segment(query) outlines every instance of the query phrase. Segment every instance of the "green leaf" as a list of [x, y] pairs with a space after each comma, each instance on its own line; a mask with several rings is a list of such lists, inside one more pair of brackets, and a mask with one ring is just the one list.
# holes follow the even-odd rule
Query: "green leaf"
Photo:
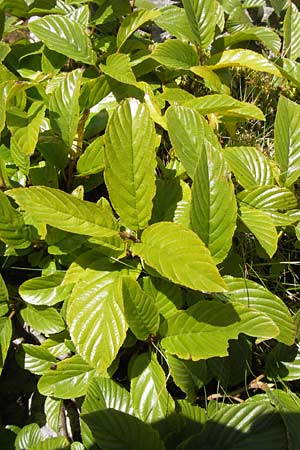
[[22, 216], [12, 207], [8, 199], [4, 193], [0, 190], [0, 240], [6, 244], [11, 246], [15, 248], [27, 248], [30, 244], [28, 228], [24, 223]]
[[0, 317], [0, 376], [3, 369], [8, 350], [9, 348], [12, 335], [12, 328], [11, 319], [6, 317]]
[[38, 222], [45, 223], [62, 230], [90, 236], [100, 240], [103, 237], [113, 236], [118, 234], [118, 225], [113, 215], [104, 214], [104, 208], [91, 202], [84, 201], [60, 190], [44, 187], [31, 187], [29, 188], [20, 188], [10, 190], [6, 193], [10, 196]]
[[137, 418], [123, 412], [109, 408], [109, 409], [98, 411], [88, 414], [83, 414], [81, 417], [87, 424], [92, 431], [98, 445], [107, 450], [117, 450], [115, 449], [130, 450], [134, 449], [137, 450], [165, 450], [164, 444], [161, 440], [157, 431], [147, 424]]
[[9, 128], [12, 134], [11, 145], [17, 148], [13, 152], [29, 156], [33, 154], [38, 141], [41, 126], [44, 119], [45, 111], [47, 107], [40, 102], [34, 102], [30, 108], [27, 118], [22, 125], [19, 121], [15, 126], [11, 125]]
[[262, 152], [255, 147], [247, 147], [242, 146], [238, 147], [227, 147], [224, 152], [224, 156], [230, 168], [233, 172], [239, 184], [246, 189], [250, 189], [256, 186], [264, 186], [273, 185], [274, 179], [271, 166], [269, 162]]
[[286, 57], [295, 60], [300, 56], [300, 40], [299, 36], [300, 30], [300, 13], [297, 7], [294, 3], [290, 3], [287, 9], [285, 14], [283, 26], [284, 34], [284, 53]]
[[202, 78], [206, 87], [211, 90], [220, 93], [224, 93], [224, 94], [228, 93], [229, 90], [227, 86], [223, 84], [222, 83], [220, 78], [212, 69], [207, 66], [199, 65], [195, 66], [192, 66], [190, 69], [193, 73]]
[[173, 221], [189, 227], [190, 223], [190, 209], [191, 191], [189, 185], [178, 177], [170, 179], [164, 178], [158, 178], [156, 181], [156, 194], [153, 200], [153, 208], [152, 212], [151, 223], [154, 223], [162, 221]]
[[191, 226], [208, 248], [215, 262], [220, 263], [225, 259], [231, 247], [233, 235], [236, 227], [237, 212], [237, 208], [233, 183], [228, 175], [227, 165], [222, 153], [207, 143], [202, 150], [202, 156], [197, 165], [192, 188], [191, 211]]
[[[85, 399], [82, 405], [82, 414], [92, 413], [93, 412], [110, 408], [130, 414], [134, 413], [133, 412], [130, 395], [128, 391], [111, 379], [97, 376], [95, 376], [90, 382], [87, 391]], [[95, 440], [87, 424], [83, 421], [81, 421], [81, 433], [84, 444], [89, 449], [96, 445]]]
[[156, 356], [152, 353], [144, 353], [138, 356], [134, 360], [130, 369], [131, 389], [131, 396], [135, 415], [145, 422], [153, 423], [163, 419], [175, 410], [175, 405], [173, 400], [167, 390], [165, 373], [157, 361]]
[[234, 46], [238, 43], [243, 41], [248, 42], [252, 40], [256, 41], [260, 41], [263, 45], [271, 50], [274, 54], [278, 54], [280, 50], [281, 46], [281, 41], [278, 35], [275, 31], [270, 28], [264, 27], [251, 26], [242, 30], [223, 36], [219, 37], [214, 43], [215, 49], [224, 49], [228, 47]]
[[29, 23], [29, 29], [39, 39], [46, 44], [48, 48], [75, 60], [78, 60], [84, 63], [95, 65], [96, 59], [96, 54], [92, 49], [87, 35], [78, 23], [64, 16], [56, 15], [48, 15], [46, 16], [35, 20]]
[[275, 144], [275, 157], [280, 169], [280, 180], [283, 185], [287, 187], [291, 186], [296, 181], [300, 175], [300, 131], [299, 127], [300, 115], [300, 105], [299, 105], [285, 97], [281, 96], [278, 101], [274, 132]]
[[183, 5], [188, 19], [190, 24], [194, 39], [200, 45], [203, 50], [207, 50], [212, 41], [214, 36], [217, 16], [217, 8], [215, 0], [183, 0]]
[[263, 210], [285, 210], [292, 209], [296, 208], [297, 204], [297, 200], [295, 196], [289, 189], [281, 187], [275, 186], [270, 187], [268, 186], [258, 186], [260, 187], [255, 187], [249, 190], [245, 190], [238, 194], [238, 199], [240, 204]]
[[275, 339], [286, 344], [291, 345], [294, 343], [296, 330], [295, 325], [288, 308], [282, 300], [267, 289], [255, 282], [244, 278], [237, 278], [226, 276], [224, 278], [228, 287], [228, 291], [225, 295], [233, 301], [241, 303], [270, 317], [280, 330], [280, 334]]
[[300, 80], [299, 81], [300, 68], [300, 64], [297, 62], [287, 58], [282, 58], [279, 62], [278, 67], [281, 72], [287, 79], [291, 81], [297, 86], [299, 86]]
[[193, 41], [194, 37], [188, 20], [184, 9], [176, 6], [167, 6], [160, 9], [161, 15], [154, 19], [155, 24], [177, 38], [183, 40]]
[[30, 158], [29, 156], [24, 154], [17, 141], [14, 137], [15, 136], [11, 136], [10, 143], [11, 154], [14, 164], [19, 168], [20, 172], [26, 176], [28, 176], [29, 172], [30, 164]]
[[93, 377], [95, 374], [95, 370], [91, 367], [78, 355], [75, 355], [57, 363], [56, 367], [52, 370], [46, 371], [39, 380], [38, 385], [38, 389], [41, 394], [45, 396], [53, 396], [57, 398], [65, 399], [81, 397], [86, 394], [88, 383]]
[[82, 76], [82, 72], [80, 68], [66, 74], [59, 82], [57, 86], [50, 96], [49, 107], [50, 121], [53, 128], [61, 137], [68, 148], [72, 145], [77, 131], [79, 119], [79, 102], [80, 88]]
[[130, 395], [128, 391], [123, 387], [111, 379], [98, 376], [95, 376], [89, 384], [85, 399], [82, 405], [82, 413], [84, 414], [110, 408], [130, 414], [134, 413], [133, 412]]
[[228, 351], [229, 355], [227, 357], [219, 358], [210, 358], [207, 362], [208, 369], [211, 377], [216, 379], [218, 383], [220, 383], [223, 389], [228, 389], [228, 387], [238, 385], [243, 382], [249, 373], [252, 362], [252, 343], [244, 335], [240, 335], [238, 339], [230, 341]]
[[244, 207], [240, 207], [240, 217], [242, 221], [250, 231], [251, 231], [270, 258], [273, 256], [277, 249], [278, 235], [274, 224], [272, 220], [266, 212], [262, 210], [256, 209], [252, 207], [242, 206]]
[[28, 7], [27, 3], [23, 0], [2, 0], [1, 3], [1, 9], [2, 9], [6, 12], [11, 14], [12, 15], [21, 17], [24, 16], [26, 17], [28, 9]]
[[198, 112], [184, 106], [173, 106], [168, 109], [166, 115], [169, 135], [171, 142], [180, 160], [184, 166], [189, 176], [193, 179], [197, 164], [201, 156], [205, 129], [205, 120]]
[[106, 76], [105, 75], [101, 75], [97, 77], [92, 79], [85, 79], [81, 89], [80, 100], [79, 99], [81, 110], [85, 109], [89, 109], [96, 105], [108, 95], [111, 91], [110, 85]]
[[39, 375], [43, 374], [47, 370], [54, 366], [57, 361], [56, 359], [47, 349], [37, 345], [23, 344], [22, 347], [25, 353], [24, 358], [23, 367], [33, 373]]
[[135, 253], [142, 257], [148, 265], [152, 267], [162, 275], [175, 283], [180, 284], [195, 290], [214, 292], [221, 292], [226, 290], [226, 285], [219, 274], [209, 251], [195, 233], [178, 224], [167, 222], [162, 222], [150, 226], [142, 233], [142, 244], [135, 244], [133, 249]]
[[198, 395], [199, 390], [205, 385], [209, 382], [211, 377], [207, 367], [207, 362], [204, 360], [196, 361], [182, 360], [170, 354], [167, 354], [167, 358], [168, 364], [170, 371], [171, 376], [176, 384], [186, 395], [187, 400], [194, 403]]
[[121, 281], [125, 315], [130, 329], [139, 340], [146, 340], [151, 335], [155, 335], [158, 330], [160, 321], [159, 317], [159, 313], [151, 297], [148, 296], [141, 288], [137, 282], [131, 277], [123, 277]]
[[167, 319], [171, 317], [178, 309], [182, 307], [184, 302], [181, 288], [178, 286], [163, 279], [151, 277], [143, 277], [141, 281], [143, 289], [150, 298], [154, 301], [155, 305], [159, 312], [163, 317]]
[[78, 173], [81, 177], [89, 175], [98, 173], [103, 171], [105, 166], [104, 159], [104, 141], [103, 136], [99, 136], [85, 149], [83, 154], [78, 159], [76, 168]]
[[69, 300], [67, 307], [67, 321], [69, 328], [71, 337], [78, 352], [90, 365], [98, 370], [100, 374], [105, 374], [108, 368], [115, 358], [126, 337], [127, 324], [125, 320], [124, 311], [124, 307], [118, 281], [122, 267], [117, 264], [113, 264], [104, 259], [99, 258], [99, 262], [95, 263], [94, 269], [87, 269], [81, 277], [80, 281], [75, 287]]
[[160, 11], [152, 10], [145, 10], [141, 9], [135, 11], [128, 15], [126, 17], [121, 24], [118, 31], [117, 38], [117, 46], [119, 50], [129, 37], [139, 28], [148, 21], [152, 21], [161, 15]]
[[41, 441], [29, 449], [32, 450], [57, 450], [70, 449], [70, 444], [66, 437], [51, 437], [53, 438], [48, 438], [42, 441]]
[[275, 67], [275, 65], [266, 58], [259, 54], [251, 50], [239, 49], [234, 50], [225, 50], [224, 52], [213, 55], [206, 63], [211, 69], [216, 70], [228, 67], [245, 67], [254, 70], [258, 71], [265, 72], [281, 77], [280, 71]]
[[253, 401], [249, 400], [239, 405], [231, 405], [221, 409], [215, 414], [211, 418], [207, 423], [201, 437], [200, 445], [205, 443], [210, 450], [217, 450], [221, 448], [224, 450], [255, 450], [259, 449], [270, 450], [280, 450], [287, 449], [287, 442], [285, 430], [281, 419], [274, 409], [270, 406], [269, 402], [263, 401]]
[[130, 64], [130, 59], [129, 55], [120, 53], [115, 53], [108, 56], [105, 66], [104, 63], [100, 65], [102, 72], [106, 75], [122, 83], [133, 85], [137, 85], [136, 79], [133, 71]]
[[9, 310], [8, 306], [9, 298], [8, 291], [5, 283], [0, 273], [0, 316], [4, 316]]
[[228, 352], [228, 343], [229, 339], [237, 339], [240, 332], [265, 339], [270, 339], [279, 335], [279, 329], [271, 319], [267, 316], [243, 305], [235, 304], [226, 304], [216, 301], [210, 301], [202, 300], [185, 311], [178, 312], [168, 320], [168, 334], [161, 341], [163, 347], [170, 353], [184, 359], [190, 359], [194, 361], [202, 359], [207, 359], [216, 356], [227, 356]]
[[31, 423], [31, 424], [25, 426], [21, 429], [16, 438], [15, 443], [15, 449], [18, 450], [25, 450], [30, 448], [31, 449], [34, 445], [39, 443], [41, 440], [41, 431], [39, 426], [35, 423]]
[[208, 114], [213, 113], [223, 116], [230, 116], [248, 119], [265, 120], [264, 115], [260, 109], [253, 104], [248, 103], [239, 101], [228, 95], [213, 94], [200, 97], [196, 97], [193, 99], [186, 101], [184, 105], [189, 108], [196, 109], [200, 114], [204, 115]]
[[277, 389], [268, 389], [267, 394], [270, 400], [278, 410], [285, 425], [288, 438], [288, 446], [289, 450], [297, 450], [300, 437], [299, 426], [298, 418], [299, 418], [300, 403], [300, 399], [296, 394], [289, 390], [287, 392]]
[[35, 306], [27, 304], [25, 308], [20, 311], [21, 316], [24, 321], [31, 327], [35, 330], [47, 335], [52, 334], [59, 333], [65, 329], [65, 324], [61, 316], [57, 310], [51, 307], [41, 306]]
[[192, 46], [179, 40], [175, 39], [169, 40], [157, 45], [151, 55], [151, 58], [158, 62], [159, 64], [164, 65], [170, 69], [181, 70], [189, 70], [191, 66], [196, 66], [199, 64], [199, 60], [198, 56], [196, 52]]
[[272, 380], [285, 381], [290, 381], [299, 380], [300, 376], [300, 357], [299, 344], [295, 344], [292, 346], [287, 346], [281, 343], [279, 343], [274, 347], [268, 355], [266, 361], [266, 374], [268, 378]]
[[44, 405], [44, 410], [46, 417], [46, 419], [47, 423], [53, 431], [57, 433], [59, 432], [61, 415], [61, 411], [63, 404], [62, 399], [58, 399], [51, 397], [46, 397]]
[[35, 305], [44, 305], [51, 306], [63, 301], [68, 297], [72, 289], [72, 285], [60, 285], [64, 277], [64, 273], [56, 273], [51, 275], [42, 277], [38, 277], [30, 279], [24, 282], [19, 288], [19, 293], [23, 300], [28, 303]]
[[120, 216], [122, 222], [132, 229], [137, 230], [145, 228], [150, 220], [152, 209], [152, 200], [155, 194], [156, 138], [154, 124], [146, 106], [133, 99], [129, 99], [122, 103], [115, 111], [106, 130], [105, 163], [105, 180], [112, 205]]

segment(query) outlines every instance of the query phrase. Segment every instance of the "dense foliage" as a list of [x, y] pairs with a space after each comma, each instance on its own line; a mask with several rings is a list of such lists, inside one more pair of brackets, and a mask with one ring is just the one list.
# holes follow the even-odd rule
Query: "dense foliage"
[[296, 2], [281, 0], [182, 0], [167, 6], [147, 0], [0, 0], [0, 132], [0, 372], [0, 440], [2, 449], [71, 450], [299, 450], [300, 377], [299, 320], [300, 209], [299, 205], [300, 149], [300, 63], [300, 13]]

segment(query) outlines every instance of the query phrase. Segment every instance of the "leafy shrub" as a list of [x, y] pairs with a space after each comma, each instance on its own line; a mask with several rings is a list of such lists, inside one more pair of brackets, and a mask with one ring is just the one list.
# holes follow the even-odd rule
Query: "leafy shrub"
[[151, 1], [103, 0], [2, 0], [0, 7], [1, 35], [0, 64], [0, 212], [0, 297], [1, 441], [5, 449], [150, 449], [297, 450], [298, 440], [300, 357], [299, 351], [298, 276], [300, 228], [299, 195], [300, 157], [300, 108], [298, 104], [300, 12], [292, 2], [255, 0], [185, 0], [157, 9]]

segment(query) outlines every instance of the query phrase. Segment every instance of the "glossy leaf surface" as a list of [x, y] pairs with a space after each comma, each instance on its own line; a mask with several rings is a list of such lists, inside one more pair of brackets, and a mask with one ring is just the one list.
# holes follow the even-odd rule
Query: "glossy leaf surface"
[[191, 359], [195, 361], [202, 359], [207, 359], [216, 356], [226, 356], [228, 353], [228, 340], [237, 338], [240, 333], [248, 334], [260, 337], [264, 339], [269, 339], [279, 334], [279, 329], [269, 317], [244, 306], [232, 304], [223, 304], [217, 301], [211, 302], [203, 300], [187, 310], [179, 312], [168, 320], [168, 335], [162, 339], [162, 346], [170, 353], [176, 355], [180, 358], [185, 359]]
[[300, 150], [299, 137], [300, 133], [299, 129], [300, 113], [300, 106], [285, 97], [281, 96], [278, 103], [274, 132], [275, 134], [275, 156], [280, 169], [280, 181], [284, 186], [289, 187], [300, 175]]
[[113, 216], [106, 215], [100, 206], [82, 200], [64, 192], [59, 190], [43, 187], [31, 187], [29, 188], [21, 188], [9, 191], [9, 193], [20, 206], [28, 212], [39, 222], [45, 223], [65, 231], [91, 236], [100, 239], [105, 236], [112, 236], [117, 234], [117, 223]]
[[91, 48], [88, 37], [79, 24], [66, 17], [57, 15], [50, 15], [35, 20], [29, 23], [29, 30], [33, 33], [52, 50], [56, 51], [65, 55], [70, 58], [89, 64], [94, 64], [96, 61], [96, 54]]
[[155, 192], [155, 148], [156, 142], [154, 124], [146, 107], [134, 99], [126, 101], [116, 109], [106, 131], [105, 162], [105, 180], [113, 206], [120, 216], [123, 223], [134, 230], [145, 228], [151, 216], [152, 202]]
[[260, 150], [254, 147], [246, 147], [242, 146], [240, 147], [228, 147], [224, 152], [225, 159], [240, 185], [247, 189], [257, 186], [265, 186], [273, 184], [273, 176], [271, 166], [269, 162]]
[[55, 369], [46, 371], [39, 380], [38, 385], [39, 391], [46, 396], [52, 396], [64, 399], [80, 397], [86, 393], [89, 380], [95, 375], [95, 370], [91, 367], [78, 355], [73, 356], [58, 363]]
[[238, 50], [226, 50], [222, 53], [214, 55], [207, 61], [207, 65], [211, 68], [215, 70], [220, 69], [227, 67], [245, 67], [254, 70], [269, 73], [280, 77], [280, 73], [278, 69], [267, 59], [259, 54], [250, 50], [240, 49]]
[[214, 35], [216, 23], [216, 2], [213, 0], [183, 0], [183, 5], [188, 19], [190, 24], [194, 39], [199, 45], [200, 43], [202, 49], [206, 50], [211, 43]]
[[226, 276], [225, 280], [228, 287], [228, 293], [225, 294], [233, 301], [238, 302], [262, 312], [270, 317], [278, 327], [280, 330], [280, 334], [276, 338], [277, 340], [291, 346], [294, 343], [296, 330], [294, 322], [287, 307], [281, 299], [259, 284], [247, 279], [230, 277]]
[[278, 235], [274, 224], [271, 218], [262, 210], [256, 209], [252, 207], [244, 206], [240, 208], [240, 217], [242, 221], [246, 226], [254, 235], [269, 256], [272, 257], [277, 249]]
[[152, 225], [145, 230], [142, 236], [142, 243], [134, 245], [134, 252], [142, 257], [148, 265], [152, 267], [156, 270], [163, 276], [174, 282], [196, 290], [214, 292], [221, 292], [226, 290], [226, 285], [220, 276], [209, 251], [195, 233], [178, 224], [167, 222], [162, 222], [157, 224]]
[[202, 156], [198, 163], [194, 176], [194, 180], [192, 188], [191, 209], [191, 226], [208, 248], [215, 262], [219, 263], [223, 261], [227, 255], [230, 249], [234, 232], [236, 227], [237, 209], [234, 191], [234, 186], [228, 174], [226, 162], [221, 152], [207, 144], [202, 151]]
[[66, 146], [70, 148], [73, 143], [77, 130], [79, 119], [79, 100], [80, 88], [82, 77], [82, 71], [78, 69], [67, 74], [58, 84], [53, 93], [51, 92], [49, 106], [51, 124], [54, 129], [61, 137]]
[[168, 392], [166, 386], [166, 378], [163, 370], [159, 364], [154, 354], [145, 353], [140, 355], [134, 360], [130, 370], [131, 388], [132, 393], [131, 396], [135, 415], [145, 422], [153, 423], [161, 420], [174, 411], [175, 407], [174, 401]]
[[151, 297], [147, 295], [133, 278], [129, 277], [123, 277], [121, 281], [122, 287], [122, 293], [124, 305], [124, 310], [127, 322], [130, 328], [137, 338], [141, 340], [146, 340], [149, 335], [155, 335], [159, 327], [159, 313], [157, 308]]
[[80, 282], [75, 287], [73, 291], [67, 307], [67, 321], [72, 339], [78, 352], [90, 365], [98, 370], [100, 374], [106, 374], [106, 371], [113, 361], [126, 336], [127, 324], [125, 320], [123, 303], [117, 280], [118, 282], [120, 267], [108, 262], [102, 258], [95, 266], [94, 269], [87, 269], [81, 278]]

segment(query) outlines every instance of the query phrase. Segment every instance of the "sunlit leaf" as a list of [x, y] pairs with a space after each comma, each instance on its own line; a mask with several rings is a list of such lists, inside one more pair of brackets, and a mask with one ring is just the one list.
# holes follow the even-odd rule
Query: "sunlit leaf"
[[233, 301], [238, 302], [257, 310], [269, 316], [279, 328], [280, 333], [275, 339], [288, 345], [292, 345], [295, 340], [295, 335], [296, 331], [294, 322], [288, 308], [280, 298], [272, 293], [267, 289], [255, 282], [244, 278], [237, 278], [226, 276], [225, 279], [229, 291], [225, 294]]
[[150, 10], [145, 10], [141, 9], [135, 11], [128, 15], [126, 17], [121, 24], [118, 31], [117, 38], [117, 45], [119, 49], [133, 33], [145, 23], [149, 21], [153, 21], [155, 19], [160, 16], [160, 11]]
[[226, 290], [226, 285], [220, 276], [209, 251], [195, 233], [178, 224], [169, 222], [160, 222], [149, 227], [142, 233], [142, 244], [134, 244], [134, 252], [143, 258], [148, 265], [152, 267], [165, 277], [174, 282], [196, 290], [213, 292], [217, 292]]
[[47, 16], [34, 20], [29, 23], [29, 30], [33, 33], [52, 50], [65, 55], [70, 58], [89, 64], [95, 64], [96, 60], [96, 54], [91, 48], [89, 40], [87, 35], [78, 23], [64, 16], [56, 15], [47, 15]]
[[60, 190], [43, 187], [31, 187], [29, 188], [23, 188], [13, 189], [7, 192], [9, 196], [13, 197], [16, 202], [39, 222], [45, 223], [65, 231], [91, 236], [97, 238], [108, 237], [118, 234], [118, 226], [115, 217], [105, 214], [102, 207], [93, 203], [82, 200]]
[[129, 55], [120, 53], [116, 53], [109, 56], [108, 57], [105, 65], [101, 63], [101, 70], [108, 76], [122, 83], [135, 85], [137, 84], [135, 76], [133, 71], [131, 68]]
[[194, 361], [202, 359], [207, 359], [216, 356], [227, 356], [228, 352], [228, 339], [237, 339], [240, 332], [265, 339], [269, 339], [279, 334], [279, 329], [271, 319], [266, 315], [256, 311], [243, 305], [233, 304], [226, 304], [216, 301], [207, 301], [203, 300], [194, 305], [187, 310], [178, 312], [168, 320], [168, 335], [162, 339], [162, 346], [170, 353], [184, 359], [190, 359]]
[[246, 226], [253, 234], [270, 257], [272, 257], [277, 249], [278, 235], [274, 224], [272, 220], [265, 211], [248, 206], [241, 206], [240, 209], [240, 217], [242, 221]]
[[200, 45], [202, 49], [206, 50], [211, 43], [214, 35], [216, 23], [216, 12], [217, 12], [215, 0], [183, 0], [183, 5], [188, 19], [190, 24], [192, 33], [195, 41]]
[[300, 41], [299, 37], [300, 25], [300, 13], [297, 7], [294, 3], [290, 3], [285, 13], [284, 21], [283, 25], [284, 33], [284, 46], [285, 56], [290, 59], [295, 60], [299, 57], [300, 53]]
[[0, 240], [13, 247], [18, 248], [27, 248], [30, 244], [29, 233], [28, 227], [25, 226], [24, 221], [20, 213], [13, 208], [10, 203], [8, 199], [1, 190], [0, 193]]
[[141, 340], [146, 340], [149, 335], [155, 335], [159, 327], [159, 313], [151, 297], [146, 294], [132, 277], [123, 277], [121, 281], [125, 315], [130, 328], [137, 338]]
[[258, 186], [260, 187], [255, 187], [249, 190], [242, 191], [238, 196], [238, 199], [241, 205], [245, 205], [249, 206], [263, 210], [283, 210], [292, 209], [297, 206], [297, 200], [293, 193], [289, 189], [281, 187], [275, 186], [270, 187], [266, 186]]
[[24, 368], [29, 371], [38, 375], [42, 374], [47, 370], [54, 366], [57, 361], [55, 357], [45, 348], [38, 345], [26, 344], [22, 344], [22, 348], [24, 351]]
[[108, 368], [115, 358], [126, 336], [127, 325], [124, 314], [124, 308], [121, 293], [119, 290], [118, 280], [120, 276], [119, 272], [123, 267], [109, 262], [105, 258], [99, 259], [93, 269], [87, 269], [81, 277], [80, 281], [75, 287], [69, 300], [67, 308], [67, 321], [72, 339], [79, 354], [93, 367], [97, 369], [100, 373], [105, 375]]
[[66, 146], [70, 147], [74, 140], [78, 125], [79, 119], [79, 101], [80, 87], [82, 76], [82, 71], [78, 69], [67, 74], [59, 83], [54, 91], [50, 96], [49, 108], [51, 124], [53, 128], [61, 137]]
[[64, 399], [80, 397], [86, 393], [89, 380], [95, 375], [95, 370], [91, 367], [78, 355], [74, 355], [74, 356], [57, 363], [56, 367], [52, 370], [50, 369], [43, 374], [38, 383], [38, 388], [41, 393], [46, 396], [52, 396]]
[[254, 147], [247, 147], [241, 146], [239, 147], [227, 147], [224, 152], [224, 156], [230, 168], [233, 172], [239, 184], [246, 189], [250, 189], [256, 186], [262, 186], [273, 185], [274, 179], [270, 163], [261, 151]]
[[152, 208], [152, 202], [155, 192], [155, 176], [156, 156], [155, 151], [156, 141], [154, 125], [146, 106], [134, 99], [130, 99], [121, 104], [115, 111], [108, 125], [106, 132], [105, 161], [105, 179], [112, 205], [120, 216], [123, 223], [134, 230], [145, 228], [151, 216]]
[[25, 282], [20, 286], [19, 291], [21, 297], [28, 303], [35, 305], [44, 305], [51, 306], [58, 303], [63, 301], [67, 298], [71, 291], [73, 285], [60, 285], [64, 277], [64, 273], [58, 273], [43, 277], [38, 277], [30, 279]]
[[260, 54], [250, 50], [240, 49], [236, 49], [234, 50], [225, 50], [224, 52], [213, 55], [206, 63], [210, 68], [214, 70], [229, 67], [245, 67], [253, 70], [270, 73], [279, 77], [281, 76], [280, 71], [276, 68], [274, 64]]
[[227, 165], [222, 153], [217, 149], [209, 145], [205, 145], [202, 151], [202, 156], [198, 163], [194, 176], [194, 180], [192, 188], [191, 211], [191, 227], [199, 236], [208, 248], [215, 262], [219, 263], [225, 259], [231, 247], [233, 235], [236, 227], [237, 209], [233, 183], [228, 175]]
[[144, 353], [134, 360], [130, 370], [131, 388], [131, 396], [135, 415], [145, 422], [151, 423], [161, 420], [174, 411], [175, 407], [174, 401], [168, 392], [166, 386], [166, 378], [163, 369], [159, 364], [154, 354]]
[[284, 186], [288, 187], [295, 182], [300, 175], [300, 130], [299, 126], [300, 120], [300, 106], [294, 102], [283, 96], [281, 96], [278, 101], [274, 132], [275, 136], [275, 157], [280, 169], [280, 181]]
[[188, 70], [193, 66], [197, 66], [199, 62], [198, 56], [196, 52], [192, 46], [179, 40], [167, 40], [162, 43], [157, 45], [151, 55], [151, 57], [160, 64], [172, 69], [181, 70], [179, 69]]

